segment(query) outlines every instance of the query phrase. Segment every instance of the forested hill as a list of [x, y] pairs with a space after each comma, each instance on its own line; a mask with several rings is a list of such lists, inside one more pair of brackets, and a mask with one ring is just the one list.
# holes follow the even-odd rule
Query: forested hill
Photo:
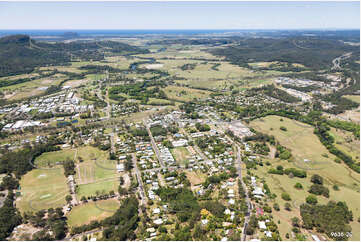
[[27, 73], [32, 72], [35, 67], [50, 65], [63, 65], [67, 64], [72, 60], [100, 60], [104, 59], [104, 52], [116, 53], [122, 55], [131, 54], [148, 53], [148, 50], [143, 49], [123, 43], [112, 41], [104, 41], [98, 42], [94, 41], [90, 42], [79, 41], [75, 41], [68, 43], [59, 42], [55, 43], [42, 42], [38, 42], [25, 35], [11, 35], [0, 38], [0, 77], [5, 76]]
[[241, 40], [236, 44], [224, 48], [212, 49], [208, 51], [217, 56], [224, 56], [231, 62], [242, 66], [246, 66], [251, 62], [269, 62], [276, 61], [290, 63], [298, 63], [315, 70], [331, 68], [333, 59], [342, 55], [348, 52], [353, 52], [353, 54], [359, 55], [359, 46], [353, 46], [345, 43], [339, 40], [319, 37], [292, 37], [288, 38], [245, 38]]

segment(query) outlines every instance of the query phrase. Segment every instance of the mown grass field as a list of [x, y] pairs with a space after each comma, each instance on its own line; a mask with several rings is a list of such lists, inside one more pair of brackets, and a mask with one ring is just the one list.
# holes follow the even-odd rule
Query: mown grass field
[[[355, 218], [358, 218], [360, 213], [360, 179], [359, 175], [344, 165], [334, 162], [334, 156], [328, 152], [313, 133], [313, 127], [307, 125], [302, 123], [285, 118], [281, 121], [279, 116], [268, 116], [264, 118], [255, 120], [250, 123], [250, 126], [261, 132], [273, 135], [284, 146], [291, 149], [295, 161], [291, 162], [265, 158], [264, 160], [269, 160], [272, 166], [264, 166], [252, 171], [257, 176], [264, 179], [268, 185], [272, 193], [276, 193], [277, 197], [274, 202], [280, 203], [281, 211], [273, 213], [275, 218], [280, 220], [283, 228], [289, 228], [290, 224], [290, 219], [294, 216], [300, 217], [298, 208], [300, 204], [304, 203], [306, 198], [309, 194], [307, 191], [311, 184], [310, 179], [313, 174], [318, 174], [323, 177], [325, 186], [329, 188], [330, 192], [330, 198], [328, 199], [322, 196], [317, 196], [319, 203], [324, 204], [330, 200], [341, 201], [345, 201], [354, 214]], [[285, 168], [294, 168], [307, 170], [307, 178], [290, 178], [285, 175], [268, 174], [267, 171], [272, 167], [274, 168], [281, 164]], [[281, 197], [282, 192], [288, 192], [292, 199], [291, 203], [293, 207], [291, 212], [283, 210], [285, 202]], [[353, 231], [353, 240], [359, 240], [360, 231], [357, 219], [351, 224]], [[303, 190], [297, 190], [294, 186], [298, 182], [303, 185]], [[338, 185], [341, 191], [335, 191], [332, 185]], [[280, 126], [286, 127], [287, 131], [280, 131]], [[284, 233], [291, 231], [288, 229], [284, 229]], [[304, 159], [311, 160], [305, 163]], [[281, 234], [283, 239], [285, 234]]]
[[172, 103], [173, 102], [165, 99], [151, 98], [149, 98], [148, 104], [151, 105], [171, 105]]
[[17, 199], [16, 204], [19, 209], [22, 213], [26, 211], [34, 211], [51, 208], [61, 207], [66, 205], [65, 196], [69, 194], [69, 190], [66, 181], [63, 168], [59, 165], [57, 168], [49, 170], [35, 169], [29, 172], [22, 177], [20, 181], [21, 191], [21, 196]]
[[189, 163], [189, 160], [190, 154], [186, 147], [176, 147], [178, 148], [174, 148], [170, 149], [171, 152], [178, 164], [185, 165]]
[[76, 150], [74, 149], [65, 149], [63, 150], [55, 151], [51, 152], [47, 152], [42, 154], [35, 159], [34, 164], [38, 167], [51, 167], [55, 165], [56, 165], [57, 162], [61, 162], [66, 160], [68, 159], [73, 160], [75, 157]]
[[345, 95], [344, 97], [355, 102], [360, 104], [360, 96], [356, 95]]
[[54, 77], [56, 76], [51, 76], [46, 78], [38, 79], [14, 85], [3, 87], [0, 88], [0, 91], [2, 91], [7, 99], [12, 100], [20, 99], [32, 96], [41, 94], [41, 93], [45, 92], [46, 88], [50, 86], [51, 85], [58, 85], [61, 81], [65, 79], [65, 75], [61, 75], [61, 76]]
[[78, 184], [77, 195], [79, 199], [84, 196], [96, 195], [97, 191], [101, 193], [102, 192], [117, 191], [119, 183], [119, 175], [116, 171], [116, 161], [110, 161], [108, 156], [108, 152], [102, 151], [96, 148], [90, 146], [86, 146], [78, 149], [77, 157], [81, 157], [84, 161], [77, 164], [76, 175], [75, 174], [76, 183]]
[[72, 227], [79, 226], [84, 224], [88, 224], [92, 221], [95, 220], [99, 221], [114, 214], [116, 210], [117, 210], [119, 206], [119, 202], [117, 200], [111, 199], [109, 200], [105, 200], [94, 202], [90, 202], [74, 207], [71, 212], [67, 215], [68, 223], [69, 226]]

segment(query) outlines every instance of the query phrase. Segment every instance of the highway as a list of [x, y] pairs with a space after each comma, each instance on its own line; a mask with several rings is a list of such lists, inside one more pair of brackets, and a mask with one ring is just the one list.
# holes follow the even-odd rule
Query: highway
[[337, 69], [341, 69], [340, 63], [341, 65], [341, 60], [346, 59], [350, 57], [351, 57], [352, 53], [353, 52], [349, 52], [344, 54], [343, 55], [336, 58], [332, 60], [333, 67], [331, 68], [332, 70]]

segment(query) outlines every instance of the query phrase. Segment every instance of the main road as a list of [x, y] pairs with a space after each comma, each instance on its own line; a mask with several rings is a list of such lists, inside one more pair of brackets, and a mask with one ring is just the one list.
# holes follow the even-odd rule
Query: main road
[[[247, 205], [247, 211], [245, 215], [245, 219], [243, 228], [242, 229], [242, 236], [241, 240], [244, 241], [246, 240], [246, 229], [248, 225], [250, 217], [252, 210], [252, 205], [249, 198], [248, 193], [248, 189], [242, 178], [242, 162], [241, 149], [239, 144], [228, 136], [229, 135], [225, 135], [225, 138], [229, 140], [231, 143], [235, 145], [237, 150], [236, 167], [238, 175], [238, 179], [239, 179], [242, 185], [243, 189], [245, 193], [245, 198]], [[223, 125], [219, 125], [223, 122], [219, 122], [217, 126], [220, 130], [224, 132], [225, 130]], [[211, 120], [213, 119], [208, 116]], [[214, 119], [213, 122], [215, 122]]]
[[154, 150], [159, 161], [162, 168], [165, 168], [165, 166], [160, 154], [160, 152], [157, 146], [153, 136], [148, 125], [144, 119], [143, 122], [145, 126], [149, 136], [151, 140], [151, 142], [153, 149]]
[[139, 193], [141, 198], [142, 204], [145, 205], [146, 203], [146, 197], [145, 193], [141, 176], [141, 174], [138, 168], [137, 163], [137, 158], [135, 154], [133, 152], [132, 155], [132, 159], [136, 175], [138, 183], [139, 189], [140, 189], [140, 193]]

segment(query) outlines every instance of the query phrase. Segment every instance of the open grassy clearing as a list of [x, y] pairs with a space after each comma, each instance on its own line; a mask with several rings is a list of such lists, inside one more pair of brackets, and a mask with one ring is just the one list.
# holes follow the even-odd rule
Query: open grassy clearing
[[348, 110], [347, 110], [343, 113], [337, 115], [336, 117], [342, 120], [349, 121], [353, 122], [360, 123], [360, 107], [356, 108], [358, 109]]
[[[281, 121], [279, 116], [268, 116], [264, 118], [252, 121], [250, 125], [257, 130], [274, 136], [282, 145], [291, 149], [292, 154], [295, 158], [294, 162], [281, 161], [276, 159], [270, 161], [272, 167], [276, 167], [277, 165], [281, 165], [285, 168], [293, 167], [299, 169], [305, 169], [307, 172], [307, 179], [295, 178], [290, 178], [285, 175], [280, 175], [268, 174], [267, 172], [270, 167], [259, 167], [254, 173], [260, 177], [265, 179], [272, 192], [277, 194], [276, 200], [282, 208], [285, 202], [281, 198], [281, 193], [285, 191], [290, 194], [295, 209], [304, 202], [306, 197], [309, 193], [307, 191], [311, 184], [310, 177], [314, 174], [319, 174], [324, 178], [324, 182], [330, 191], [330, 199], [338, 201], [346, 201], [348, 205], [357, 218], [360, 213], [360, 179], [359, 175], [348, 168], [343, 164], [337, 164], [334, 160], [334, 156], [328, 152], [313, 133], [313, 128], [305, 124], [285, 118]], [[356, 231], [354, 236], [359, 236], [359, 224], [352, 223], [353, 229]], [[297, 181], [304, 186], [304, 190], [298, 190], [293, 187]], [[318, 196], [319, 203], [325, 203], [329, 200], [322, 196]], [[338, 184], [340, 191], [334, 191], [331, 187]], [[286, 223], [292, 216], [283, 216]], [[286, 132], [279, 129], [280, 125], [287, 128]], [[309, 162], [303, 160], [308, 158]], [[280, 213], [280, 220], [283, 220]], [[321, 156], [326, 154], [328, 157]], [[279, 214], [275, 212], [274, 216]], [[358, 237], [353, 238], [358, 240]], [[287, 214], [289, 212], [283, 211]]]
[[[176, 80], [176, 83], [190, 85], [188, 86], [199, 88], [210, 88], [218, 90], [230, 88], [230, 86], [243, 87], [249, 88], [258, 86], [262, 84], [271, 83], [273, 77], [279, 75], [279, 73], [275, 71], [267, 71], [267, 73], [257, 72], [225, 62], [212, 62], [196, 61], [174, 60], [161, 60], [160, 62], [164, 64], [164, 69], [168, 69], [168, 72], [180, 78], [180, 80]], [[181, 66], [185, 64], [197, 64], [193, 70], [181, 70]], [[218, 67], [214, 65], [219, 64]]]
[[94, 202], [90, 202], [74, 207], [71, 212], [67, 215], [68, 221], [68, 225], [71, 227], [79, 226], [85, 224], [87, 224], [94, 220], [98, 220], [98, 221], [110, 216], [115, 213], [119, 206], [119, 202], [118, 201], [114, 199], [109, 199], [111, 200], [105, 200]]
[[[288, 63], [276, 61], [272, 61], [274, 62], [259, 62], [247, 63], [251, 66], [255, 68], [266, 68], [271, 67], [271, 65], [278, 67], [285, 67], [289, 64]], [[301, 64], [297, 63], [292, 63], [293, 68], [294, 67], [298, 67], [305, 68], [305, 66]]]
[[195, 99], [201, 99], [209, 97], [211, 93], [211, 92], [203, 90], [194, 89], [186, 87], [182, 87], [170, 85], [163, 89], [162, 89], [166, 94], [168, 98], [183, 101], [191, 101]]
[[77, 195], [79, 199], [84, 196], [96, 195], [97, 191], [101, 193], [102, 192], [117, 191], [119, 183], [119, 176], [116, 171], [116, 161], [110, 161], [108, 156], [108, 152], [102, 151], [96, 148], [90, 146], [86, 146], [78, 149], [77, 157], [81, 157], [84, 161], [77, 164], [75, 179], [77, 184], [78, 184]]
[[[302, 167], [321, 168], [325, 168], [326, 163], [332, 161], [335, 157], [330, 154], [328, 159], [321, 154], [328, 154], [327, 150], [313, 133], [313, 127], [309, 125], [298, 122], [293, 120], [272, 115], [267, 117], [255, 120], [250, 123], [250, 126], [261, 132], [269, 134], [274, 135], [279, 142], [284, 146], [290, 148], [294, 157], [295, 157], [296, 163]], [[281, 125], [287, 128], [287, 131], [280, 130]], [[304, 162], [304, 159], [307, 159], [311, 162]], [[284, 121], [279, 121], [282, 119]]]
[[331, 127], [330, 133], [335, 139], [335, 146], [339, 149], [351, 156], [356, 160], [359, 160], [360, 152], [360, 140], [356, 139], [352, 133], [347, 131], [342, 130]]
[[50, 152], [47, 152], [42, 154], [35, 159], [34, 164], [38, 167], [50, 167], [55, 166], [57, 162], [61, 162], [66, 160], [68, 159], [73, 160], [75, 157], [76, 150], [74, 149], [66, 149], [62, 150]]
[[[292, 227], [291, 222], [291, 218], [295, 216], [299, 217], [301, 219], [299, 212], [299, 206], [304, 203], [307, 196], [311, 194], [307, 192], [312, 183], [310, 181], [311, 174], [318, 174], [324, 177], [322, 170], [318, 171], [307, 171], [307, 178], [290, 178], [286, 175], [282, 175], [270, 174], [267, 172], [269, 168], [268, 166], [263, 166], [252, 172], [256, 174], [260, 178], [265, 180], [273, 194], [274, 192], [277, 196], [273, 202], [269, 203], [272, 207], [275, 202], [280, 205], [281, 211], [278, 212], [274, 210], [272, 214], [276, 219], [277, 222], [278, 218], [285, 227], [286, 228], [281, 229], [281, 233], [282, 238], [285, 238], [285, 233], [290, 233]], [[339, 191], [333, 190], [332, 185], [334, 183], [328, 183], [324, 185], [330, 189], [330, 198], [326, 198], [322, 196], [317, 196], [318, 202], [320, 204], [325, 204], [330, 200], [341, 201], [345, 201], [349, 207], [353, 212], [356, 222], [360, 212], [360, 195], [356, 190], [351, 188], [352, 184], [348, 186], [341, 186]], [[292, 200], [290, 202], [292, 206], [292, 211], [288, 211], [284, 209], [284, 205], [286, 202], [281, 197], [282, 192], [286, 192], [290, 195]], [[281, 165], [285, 168], [289, 168], [293, 167], [297, 168], [293, 164], [286, 161], [281, 161], [276, 159], [271, 161], [272, 167], [275, 167]], [[299, 190], [293, 187], [297, 183], [302, 183], [303, 189]], [[353, 225], [353, 231], [359, 234], [359, 229]], [[357, 181], [353, 181], [358, 185]]]
[[63, 75], [55, 77], [53, 76], [35, 80], [5, 87], [0, 88], [0, 91], [4, 93], [6, 98], [10, 100], [14, 100], [28, 97], [40, 94], [44, 92], [45, 92], [46, 88], [47, 88], [52, 85], [58, 85], [61, 81], [65, 79], [65, 75]]
[[198, 185], [202, 183], [206, 180], [206, 174], [203, 173], [198, 171], [185, 171], [186, 175], [192, 186], [194, 186]]
[[116, 68], [123, 69], [128, 69], [130, 65], [138, 60], [139, 59], [133, 59], [127, 58], [123, 56], [112, 56], [108, 57], [105, 57], [106, 61], [111, 62], [109, 63], [105, 63]]
[[39, 74], [35, 72], [31, 72], [33, 73], [24, 74], [14, 75], [10, 76], [0, 77], [0, 81], [7, 80], [14, 80], [18, 79], [29, 78], [39, 76]]
[[160, 111], [164, 111], [175, 110], [177, 109], [176, 106], [155, 106], [147, 105], [145, 106], [150, 108], [150, 109], [145, 111], [134, 113], [132, 113], [126, 116], [122, 116], [122, 120], [123, 119], [128, 122], [141, 122], [146, 118]]
[[178, 164], [185, 165], [189, 163], [189, 160], [190, 154], [186, 147], [178, 147], [170, 150], [171, 152]]
[[[287, 118], [282, 118], [284, 121], [280, 121], [281, 117], [272, 115], [264, 118], [255, 120], [250, 123], [249, 125], [257, 130], [270, 135], [274, 135], [276, 139], [284, 146], [290, 149], [295, 160], [292, 164], [298, 168], [307, 170], [311, 174], [316, 173], [321, 175], [327, 180], [324, 182], [331, 184], [336, 184], [349, 187], [358, 191], [359, 189], [359, 184], [355, 187], [354, 182], [359, 183], [360, 180], [358, 174], [352, 171], [345, 165], [334, 162], [335, 156], [329, 153], [327, 149], [321, 144], [316, 135], [313, 134], [313, 127]], [[280, 126], [286, 127], [288, 131], [280, 131]], [[304, 161], [305, 158], [309, 161]]]
[[146, 57], [150, 57], [158, 59], [161, 58], [177, 58], [181, 59], [192, 58], [213, 59], [222, 59], [224, 58], [217, 57], [211, 54], [201, 50], [204, 46], [186, 46], [178, 44], [176, 45], [171, 45], [161, 46], [157, 45], [149, 47], [155, 49], [166, 48], [166, 51], [159, 52], [155, 53], [144, 54], [138, 55], [136, 56]]
[[165, 99], [149, 98], [148, 104], [151, 105], [171, 105], [172, 103], [173, 102]]
[[97, 81], [101, 79], [104, 79], [106, 76], [106, 74], [89, 74], [91, 75], [87, 75], [86, 77], [91, 80], [93, 81]]
[[78, 69], [78, 66], [74, 66], [71, 65], [67, 66], [52, 66], [44, 67], [40, 67], [40, 70], [54, 70], [56, 69], [61, 72], [65, 72], [80, 73], [86, 72], [86, 70], [82, 70]]
[[66, 205], [65, 196], [69, 194], [69, 189], [67, 185], [65, 176], [64, 176], [64, 169], [60, 166], [55, 169], [46, 170], [42, 169], [35, 169], [29, 172], [22, 177], [20, 181], [21, 190], [21, 195], [16, 202], [17, 206], [22, 213], [26, 211], [34, 211], [51, 208], [61, 207]]
[[355, 102], [359, 103], [360, 105], [360, 96], [356, 95], [345, 95], [344, 97]]
[[80, 87], [78, 86], [84, 85], [90, 81], [86, 79], [82, 79], [84, 80], [70, 80], [64, 83], [63, 86], [69, 86], [73, 88]]

